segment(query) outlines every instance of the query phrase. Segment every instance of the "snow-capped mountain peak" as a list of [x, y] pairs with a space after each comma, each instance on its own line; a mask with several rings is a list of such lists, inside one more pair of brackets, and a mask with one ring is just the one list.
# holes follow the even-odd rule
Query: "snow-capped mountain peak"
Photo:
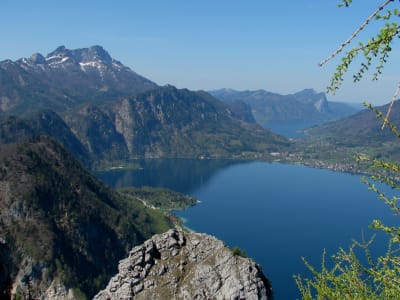
[[[64, 93], [71, 99], [82, 92], [85, 100], [89, 94], [99, 94], [100, 98], [104, 98], [106, 94], [117, 95], [131, 95], [158, 87], [155, 83], [137, 74], [128, 67], [113, 58], [100, 46], [94, 46], [87, 48], [74, 49], [70, 50], [64, 46], [60, 46], [52, 52], [44, 57], [42, 54], [37, 53], [28, 58], [22, 58], [16, 61], [6, 61], [0, 62], [0, 71], [8, 72], [10, 81], [15, 82], [15, 87], [27, 86], [31, 83], [35, 86], [51, 86], [60, 89], [60, 98], [64, 100]], [[37, 91], [40, 95], [41, 90]], [[81, 101], [80, 97], [79, 99], [75, 101]]]
[[[60, 46], [55, 50], [47, 55], [44, 59], [47, 64], [54, 67], [59, 65], [68, 64], [75, 64], [80, 66], [84, 68], [88, 66], [93, 67], [99, 67], [103, 65], [111, 65], [113, 62], [113, 60], [107, 51], [106, 51], [100, 46], [93, 46], [89, 48], [84, 48], [71, 50], [66, 48], [65, 46]], [[37, 63], [43, 63], [43, 59], [40, 60], [40, 62], [36, 59], [31, 59], [32, 62]]]

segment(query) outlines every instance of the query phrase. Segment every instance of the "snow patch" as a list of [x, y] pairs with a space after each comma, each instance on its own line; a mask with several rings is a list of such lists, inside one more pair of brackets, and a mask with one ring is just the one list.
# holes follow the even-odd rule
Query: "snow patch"
[[56, 59], [58, 59], [62, 56], [58, 55], [53, 56], [47, 57], [46, 56], [45, 60], [48, 61]]
[[84, 62], [86, 63], [81, 62], [79, 63], [81, 67], [85, 68], [86, 67], [90, 67], [99, 68], [103, 66], [99, 63], [94, 61], [89, 61], [91, 62]]
[[119, 63], [114, 62], [113, 61], [112, 66], [118, 69], [119, 70], [125, 69], [124, 68], [124, 66]]
[[69, 60], [70, 60], [70, 57], [66, 56], [50, 56], [52, 57], [47, 57], [46, 60], [50, 66], [53, 66], [64, 63]]

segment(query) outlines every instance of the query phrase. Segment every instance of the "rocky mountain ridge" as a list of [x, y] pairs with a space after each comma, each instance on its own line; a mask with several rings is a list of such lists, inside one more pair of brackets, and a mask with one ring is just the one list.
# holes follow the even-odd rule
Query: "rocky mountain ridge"
[[268, 281], [262, 272], [260, 266], [250, 259], [234, 255], [222, 242], [208, 235], [196, 233], [187, 233], [176, 228], [163, 234], [157, 235], [146, 241], [143, 245], [135, 247], [130, 251], [129, 256], [119, 262], [119, 272], [109, 282], [105, 290], [99, 292], [93, 299], [97, 300], [141, 299], [271, 299], [272, 290]]

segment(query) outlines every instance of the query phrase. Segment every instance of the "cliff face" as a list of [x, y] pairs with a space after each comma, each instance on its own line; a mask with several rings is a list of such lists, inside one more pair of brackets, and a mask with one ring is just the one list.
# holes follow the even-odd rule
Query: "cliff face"
[[204, 234], [192, 233], [186, 233], [180, 230], [175, 229], [162, 234], [154, 236], [142, 245], [133, 248], [126, 259], [119, 261], [119, 272], [109, 282], [105, 290], [98, 293], [94, 298], [95, 300], [134, 299], [271, 299], [271, 289], [268, 281], [257, 264], [250, 259], [236, 256], [220, 241], [213, 237]]
[[123, 99], [102, 105], [84, 105], [68, 111], [63, 114], [64, 120], [97, 162], [102, 161], [123, 160], [127, 158], [148, 157], [189, 157], [193, 158], [202, 157], [236, 157], [241, 156], [245, 153], [265, 153], [279, 151], [287, 147], [288, 142], [285, 138], [264, 129], [259, 125], [243, 122], [233, 115], [228, 106], [204, 92], [194, 92], [184, 89], [177, 89], [171, 86], [166, 86], [158, 89], [139, 94], [133, 97]]

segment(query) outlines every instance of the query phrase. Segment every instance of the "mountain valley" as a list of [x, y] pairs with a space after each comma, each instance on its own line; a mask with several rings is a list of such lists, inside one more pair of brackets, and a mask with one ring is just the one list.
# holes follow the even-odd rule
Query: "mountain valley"
[[[18, 296], [52, 297], [56, 294], [73, 294], [75, 298], [85, 299], [99, 292], [117, 271], [118, 261], [128, 255], [131, 248], [177, 225], [167, 212], [174, 208], [184, 208], [195, 203], [194, 198], [169, 191], [144, 188], [116, 191], [107, 186], [88, 171], [122, 169], [140, 159], [173, 158], [283, 161], [322, 167], [340, 164], [346, 165], [345, 171], [357, 171], [351, 156], [358, 152], [366, 151], [374, 157], [397, 158], [400, 152], [390, 132], [380, 130], [374, 114], [369, 111], [360, 111], [345, 104], [328, 102], [325, 94], [309, 89], [290, 95], [281, 95], [265, 91], [239, 91], [224, 89], [209, 92], [180, 89], [170, 85], [161, 86], [143, 77], [113, 58], [100, 46], [71, 50], [62, 46], [47, 55], [36, 54], [16, 61], [4, 60], [0, 64], [0, 297]], [[304, 139], [287, 138], [266, 128], [270, 122], [291, 122], [310, 121], [324, 124], [308, 129]], [[396, 101], [391, 121], [399, 126], [399, 109]], [[267, 282], [265, 276], [252, 265], [252, 270], [259, 275], [262, 282]], [[175, 249], [168, 246], [168, 255], [181, 249], [184, 243]], [[186, 240], [196, 239], [196, 235], [188, 235]], [[169, 173], [174, 173], [172, 160]], [[205, 241], [218, 242], [202, 236]], [[196, 181], [185, 173], [186, 179]], [[257, 285], [265, 294], [265, 288]]]

